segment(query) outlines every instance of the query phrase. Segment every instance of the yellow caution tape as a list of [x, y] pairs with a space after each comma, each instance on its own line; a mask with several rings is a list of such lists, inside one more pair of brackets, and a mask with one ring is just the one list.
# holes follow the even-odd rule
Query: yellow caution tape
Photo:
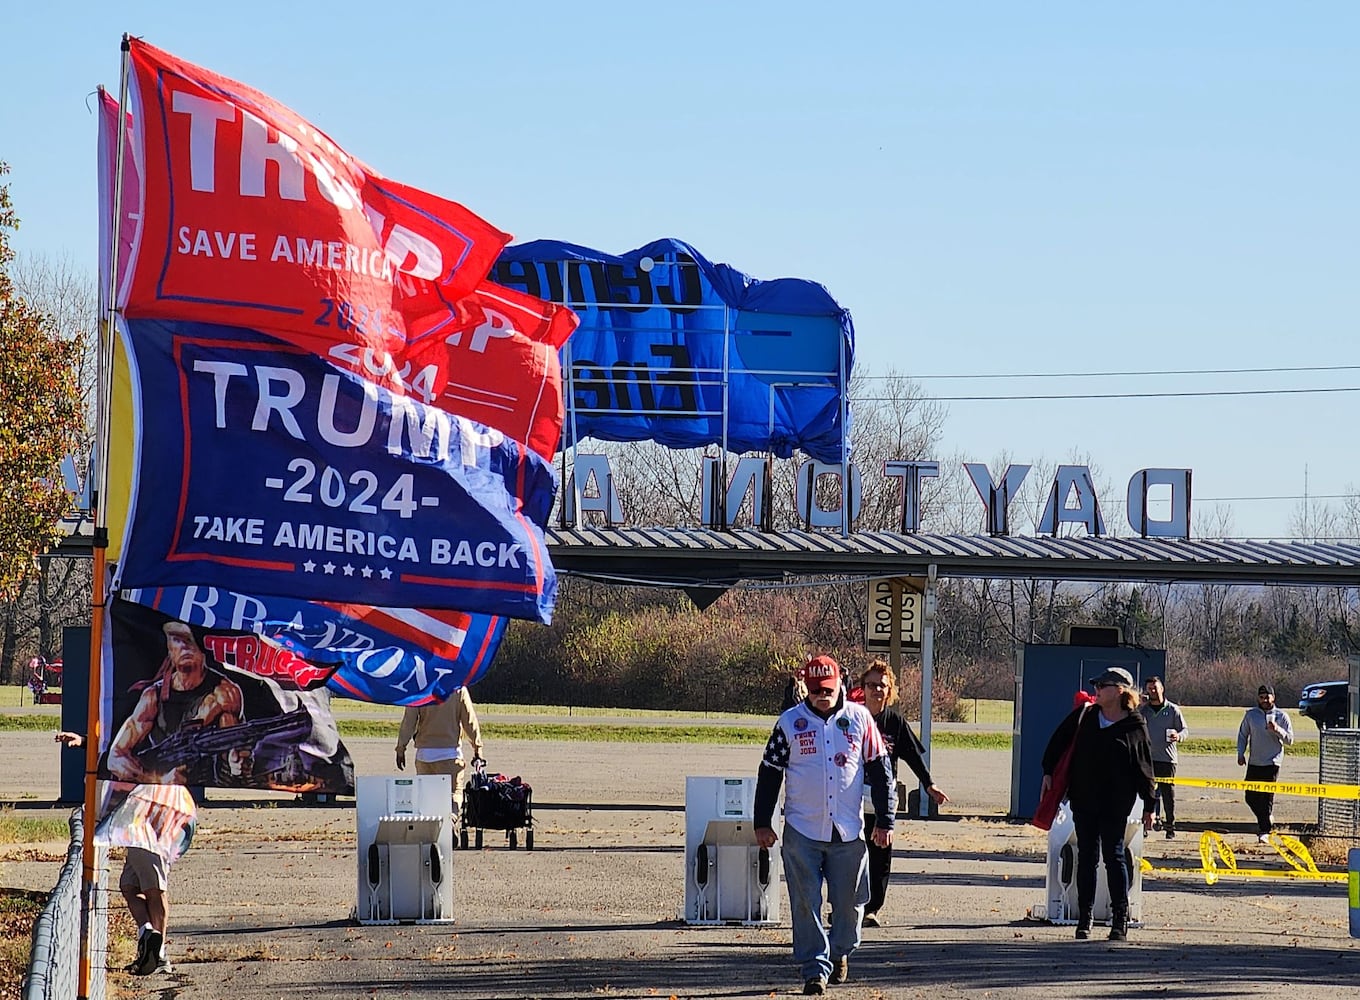
[[1238, 867], [1235, 853], [1220, 834], [1206, 830], [1200, 837], [1200, 853], [1202, 865], [1200, 869], [1154, 867], [1145, 858], [1141, 858], [1141, 870], [1145, 873], [1153, 872], [1168, 874], [1202, 874], [1207, 885], [1212, 885], [1223, 876], [1278, 878], [1299, 878], [1332, 882], [1349, 882], [1352, 901], [1360, 897], [1360, 880], [1355, 873], [1320, 871], [1305, 846], [1295, 838], [1277, 833], [1270, 834], [1270, 842], [1291, 867], [1287, 870], [1243, 869]]
[[1167, 783], [1183, 786], [1227, 790], [1250, 791], [1328, 799], [1360, 800], [1360, 785], [1336, 784], [1314, 784], [1234, 780], [1203, 779], [1175, 777], [1155, 779], [1157, 783]]

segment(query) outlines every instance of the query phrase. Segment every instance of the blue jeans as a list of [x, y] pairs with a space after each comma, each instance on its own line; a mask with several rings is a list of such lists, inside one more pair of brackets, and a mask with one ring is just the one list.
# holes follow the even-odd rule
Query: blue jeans
[[[838, 843], [810, 840], [786, 823], [784, 827], [782, 858], [789, 893], [795, 962], [799, 965], [803, 978], [829, 977], [834, 960], [850, 955], [859, 945], [863, 907], [869, 898], [868, 866], [865, 842], [860, 838]], [[832, 908], [832, 922], [829, 938], [821, 922], [822, 881], [827, 885], [827, 898]]]

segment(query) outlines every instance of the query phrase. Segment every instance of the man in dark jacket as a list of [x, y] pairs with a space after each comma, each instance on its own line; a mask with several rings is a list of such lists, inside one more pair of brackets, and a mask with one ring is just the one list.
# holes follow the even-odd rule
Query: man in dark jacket
[[1043, 790], [1048, 790], [1054, 769], [1066, 749], [1075, 742], [1068, 776], [1068, 796], [1077, 837], [1078, 856], [1077, 879], [1079, 911], [1076, 938], [1089, 938], [1095, 901], [1097, 853], [1104, 858], [1111, 909], [1111, 941], [1126, 941], [1128, 922], [1128, 875], [1125, 865], [1125, 833], [1136, 798], [1145, 804], [1142, 819], [1145, 832], [1151, 831], [1155, 791], [1147, 726], [1137, 709], [1140, 700], [1129, 671], [1113, 666], [1090, 681], [1096, 690], [1096, 703], [1083, 714], [1080, 708], [1069, 715], [1054, 733], [1043, 756]]

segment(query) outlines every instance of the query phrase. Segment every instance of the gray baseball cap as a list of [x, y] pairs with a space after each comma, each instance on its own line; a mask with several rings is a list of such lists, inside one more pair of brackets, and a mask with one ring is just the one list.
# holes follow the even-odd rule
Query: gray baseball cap
[[1095, 685], [1110, 683], [1116, 683], [1130, 688], [1134, 687], [1134, 680], [1129, 671], [1119, 667], [1108, 667], [1103, 673], [1090, 679], [1088, 683]]

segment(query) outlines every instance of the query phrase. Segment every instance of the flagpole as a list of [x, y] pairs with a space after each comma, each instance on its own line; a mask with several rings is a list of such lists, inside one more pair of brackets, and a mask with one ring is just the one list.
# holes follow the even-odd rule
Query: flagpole
[[[83, 898], [77, 996], [83, 1000], [89, 997], [92, 969], [91, 942], [97, 879], [94, 833], [97, 820], [97, 774], [101, 742], [102, 660], [106, 589], [108, 530], [104, 499], [107, 494], [113, 345], [118, 286], [120, 231], [126, 140], [126, 111], [129, 91], [130, 35], [122, 35], [118, 112], [114, 138], [117, 143], [113, 184], [109, 205], [111, 211], [106, 303], [97, 350], [96, 430], [92, 453], [94, 480], [90, 503], [94, 537], [88, 697], [85, 745], [86, 750], [82, 840]], [[102, 103], [99, 111], [100, 128], [104, 128]]]

